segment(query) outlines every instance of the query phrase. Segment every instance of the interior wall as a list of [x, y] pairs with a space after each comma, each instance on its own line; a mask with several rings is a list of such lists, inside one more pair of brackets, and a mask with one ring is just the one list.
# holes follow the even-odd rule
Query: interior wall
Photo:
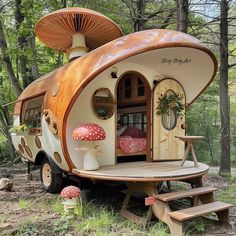
[[155, 50], [145, 52], [126, 59], [124, 62], [130, 62], [143, 65], [151, 70], [156, 71], [163, 78], [172, 78], [177, 80], [183, 87], [186, 94], [186, 103], [188, 104], [192, 102], [199, 94], [211, 80], [215, 70], [214, 64], [212, 58], [208, 54], [203, 51], [197, 49], [184, 47], [166, 48]]
[[72, 135], [73, 130], [81, 124], [84, 123], [95, 123], [103, 127], [106, 133], [106, 140], [96, 142], [98, 143], [102, 152], [97, 152], [97, 159], [100, 165], [100, 166], [107, 165], [111, 165], [115, 164], [116, 160], [115, 152], [116, 150], [116, 123], [115, 125], [116, 119], [116, 108], [112, 117], [106, 120], [99, 119], [94, 113], [91, 106], [91, 102], [93, 94], [97, 89], [102, 88], [109, 88], [109, 89], [115, 98], [116, 102], [116, 92], [117, 84], [121, 75], [128, 71], [136, 71], [142, 74], [146, 78], [149, 83], [151, 88], [153, 88], [153, 80], [155, 80], [157, 75], [154, 71], [146, 67], [137, 64], [121, 62], [111, 66], [117, 68], [118, 79], [112, 79], [110, 73], [111, 75], [112, 68], [109, 68], [99, 75], [86, 86], [74, 104], [72, 108], [68, 117], [66, 133], [67, 139], [67, 145], [70, 157], [71, 157], [74, 164], [77, 168], [82, 168], [83, 153], [75, 149], [81, 145], [80, 141], [73, 140]]

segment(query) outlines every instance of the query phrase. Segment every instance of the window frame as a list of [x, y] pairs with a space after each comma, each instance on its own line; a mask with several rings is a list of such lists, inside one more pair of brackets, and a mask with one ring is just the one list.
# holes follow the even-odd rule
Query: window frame
[[[146, 93], [145, 95], [145, 91], [147, 91], [147, 82], [145, 78], [141, 73], [134, 71], [130, 71], [121, 76], [118, 86], [118, 97], [117, 95], [118, 102], [121, 106], [125, 106], [127, 105], [137, 103], [135, 104], [145, 103], [147, 95]], [[139, 96], [138, 97], [139, 89], [143, 87], [144, 93], [143, 95]], [[127, 79], [130, 79], [131, 83], [131, 85], [127, 87], [126, 88], [126, 83], [125, 83]], [[126, 93], [129, 89], [131, 97], [126, 97]], [[139, 79], [142, 83], [143, 84], [139, 84]]]
[[[125, 113], [120, 115], [121, 125], [122, 126], [126, 126], [133, 127], [141, 129], [141, 130], [146, 132], [147, 130], [147, 115], [146, 111], [140, 111], [136, 112], [131, 112]], [[141, 114], [141, 122], [135, 122], [133, 117], [138, 114]], [[133, 120], [131, 123], [130, 119], [130, 115], [132, 115], [133, 116], [132, 119]], [[127, 117], [127, 122], [124, 122], [124, 118]], [[141, 125], [141, 128], [140, 128], [134, 125]]]
[[[27, 112], [30, 111], [34, 110], [39, 112], [39, 114], [36, 119], [32, 119], [32, 123], [33, 122], [36, 120], [37, 126], [33, 126], [29, 128], [29, 134], [36, 134], [41, 133], [42, 127], [42, 120], [44, 104], [45, 97], [45, 93], [41, 93], [34, 96], [28, 98], [22, 101], [20, 117], [20, 123], [21, 125], [26, 124], [28, 127], [28, 122], [27, 124], [28, 119], [25, 118]], [[40, 98], [41, 96], [42, 98], [38, 106], [27, 108], [27, 104], [28, 106], [30, 101], [31, 102], [35, 99]], [[33, 117], [35, 117], [34, 113], [31, 118], [29, 120]], [[36, 103], [35, 101], [34, 103]]]
[[[93, 93], [91, 101], [91, 105], [93, 112], [95, 115], [95, 116], [99, 118], [99, 119], [106, 120], [112, 117], [114, 113], [115, 109], [116, 102], [114, 96], [110, 90], [109, 88], [99, 88]], [[109, 96], [109, 101], [107, 102], [99, 101], [101, 102], [95, 101], [94, 101], [95, 99], [94, 98], [96, 94], [103, 91], [107, 92], [107, 93]], [[99, 114], [98, 113], [95, 109], [96, 104], [99, 108], [99, 105], [101, 108], [104, 107], [108, 108], [111, 111], [105, 116], [103, 116]]]

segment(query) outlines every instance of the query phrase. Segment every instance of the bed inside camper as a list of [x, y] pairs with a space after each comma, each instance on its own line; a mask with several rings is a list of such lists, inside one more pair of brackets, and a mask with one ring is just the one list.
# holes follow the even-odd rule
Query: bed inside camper
[[116, 147], [116, 152], [117, 162], [136, 161], [141, 161], [146, 160], [150, 157], [150, 153], [147, 152], [149, 143], [150, 135], [150, 120], [148, 119], [150, 111], [150, 108], [146, 105], [149, 104], [147, 93], [149, 93], [149, 86], [144, 76], [136, 72], [128, 72], [123, 75], [119, 81], [117, 88], [117, 124]]

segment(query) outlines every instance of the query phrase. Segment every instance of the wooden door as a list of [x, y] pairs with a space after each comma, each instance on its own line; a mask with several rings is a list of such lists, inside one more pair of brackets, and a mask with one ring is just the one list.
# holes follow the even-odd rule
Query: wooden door
[[162, 104], [166, 104], [167, 99], [171, 97], [176, 96], [180, 97], [180, 102], [185, 105], [185, 93], [182, 87], [176, 80], [170, 79], [165, 79], [160, 81], [158, 85], [154, 88], [153, 99], [153, 131], [153, 160], [161, 160], [182, 159], [184, 152], [184, 144], [185, 143], [174, 137], [177, 135], [185, 135], [185, 129], [184, 131], [185, 121], [185, 107], [181, 112], [177, 112], [175, 108], [169, 105], [168, 104], [167, 113], [157, 115], [157, 108], [160, 103], [160, 99], [168, 98], [164, 100], [166, 101], [162, 100]]

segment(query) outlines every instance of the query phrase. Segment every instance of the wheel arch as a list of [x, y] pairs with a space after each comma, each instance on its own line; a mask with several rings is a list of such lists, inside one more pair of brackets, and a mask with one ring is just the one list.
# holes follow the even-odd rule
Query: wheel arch
[[52, 158], [44, 151], [40, 151], [36, 156], [35, 161], [35, 166], [39, 166], [42, 165], [45, 159], [48, 159], [50, 163], [52, 170], [55, 173], [62, 173], [62, 171], [56, 164]]
[[36, 156], [35, 159], [35, 163], [34, 161], [35, 166], [40, 166], [43, 162], [48, 156], [46, 153], [47, 152], [41, 151], [39, 151]]

